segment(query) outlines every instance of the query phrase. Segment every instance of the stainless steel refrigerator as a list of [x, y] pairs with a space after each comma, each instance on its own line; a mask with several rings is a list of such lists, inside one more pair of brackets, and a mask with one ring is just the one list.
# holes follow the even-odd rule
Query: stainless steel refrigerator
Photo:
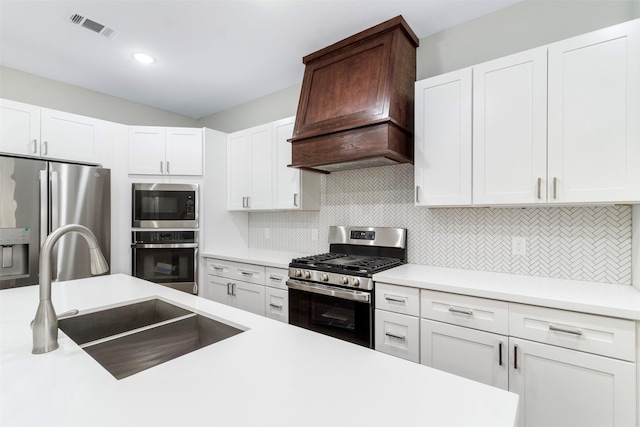
[[[95, 234], [105, 257], [110, 264], [110, 226], [111, 222], [110, 205], [110, 169], [35, 159], [0, 156], [0, 247], [2, 258], [0, 266], [0, 289], [39, 284], [38, 278], [40, 247], [50, 232], [63, 225], [74, 223], [86, 226]], [[72, 233], [62, 237], [54, 248], [52, 271], [54, 280], [60, 281], [91, 277], [88, 245], [80, 236]]]

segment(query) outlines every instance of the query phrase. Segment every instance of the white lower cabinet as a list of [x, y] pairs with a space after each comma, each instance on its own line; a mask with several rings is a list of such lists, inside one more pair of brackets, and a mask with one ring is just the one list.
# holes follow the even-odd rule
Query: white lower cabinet
[[202, 297], [224, 304], [265, 316], [265, 267], [251, 264], [247, 264], [215, 259], [207, 259], [206, 264], [207, 275], [202, 290]]
[[636, 364], [611, 358], [510, 337], [509, 342], [512, 361], [509, 376], [509, 389], [520, 396], [519, 411], [519, 426], [533, 427], [572, 426], [636, 426]]
[[420, 324], [420, 363], [424, 365], [483, 383], [507, 390], [509, 386], [509, 376], [508, 337], [496, 334], [429, 320], [421, 319]]
[[288, 270], [280, 268], [266, 267], [265, 275], [266, 283], [265, 313], [267, 317], [280, 321], [284, 323], [288, 323], [288, 290], [286, 283], [288, 276]]
[[208, 299], [260, 315], [265, 315], [265, 286], [240, 281], [236, 281], [214, 276], [208, 276], [203, 287], [202, 296]]
[[419, 362], [420, 354], [419, 337], [419, 321], [418, 317], [411, 316], [380, 310], [375, 310], [375, 349], [382, 352], [415, 362]]
[[[518, 427], [583, 426], [637, 427], [637, 323], [631, 320], [495, 300], [485, 298], [421, 289], [420, 293], [419, 348], [420, 364], [517, 393], [519, 397]], [[385, 284], [376, 284], [376, 349], [412, 360], [410, 346], [415, 340], [410, 315], [390, 312], [378, 308], [388, 308], [389, 303], [398, 304], [398, 311], [407, 311], [408, 304], [399, 301], [419, 289]]]
[[280, 321], [284, 323], [288, 323], [288, 292], [285, 290], [266, 287], [266, 301], [265, 312], [267, 317]]
[[377, 283], [375, 298], [375, 316], [374, 341], [376, 350], [415, 362], [419, 362], [420, 356], [419, 309], [420, 301], [418, 289], [381, 283]]

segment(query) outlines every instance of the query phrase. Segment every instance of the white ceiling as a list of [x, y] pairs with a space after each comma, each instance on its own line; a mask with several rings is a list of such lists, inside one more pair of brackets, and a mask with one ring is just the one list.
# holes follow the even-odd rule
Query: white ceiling
[[[395, 16], [402, 15], [417, 35], [421, 38], [513, 4], [521, 0], [262, 0], [109, 0], [45, 1], [23, 0], [0, 0], [0, 64], [8, 67], [194, 118], [200, 118], [299, 83], [303, 75], [302, 57]], [[72, 11], [117, 31], [111, 39], [69, 22]], [[144, 66], [134, 63], [131, 54], [141, 50], [155, 56], [157, 63]]]

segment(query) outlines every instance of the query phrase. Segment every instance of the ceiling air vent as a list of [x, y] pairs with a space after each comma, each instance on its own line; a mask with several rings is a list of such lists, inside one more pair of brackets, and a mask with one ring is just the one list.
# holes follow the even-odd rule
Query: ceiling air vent
[[69, 22], [73, 24], [78, 25], [94, 32], [110, 39], [112, 39], [116, 34], [115, 30], [97, 22], [84, 16], [74, 12], [72, 12], [69, 17]]

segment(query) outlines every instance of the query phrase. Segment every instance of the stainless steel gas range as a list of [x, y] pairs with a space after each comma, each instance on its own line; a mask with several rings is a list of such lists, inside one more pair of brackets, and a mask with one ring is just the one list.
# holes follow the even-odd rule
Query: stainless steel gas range
[[289, 266], [289, 323], [301, 327], [371, 348], [374, 347], [374, 300], [375, 285], [372, 279], [373, 274], [406, 263], [406, 228], [331, 226], [329, 232], [330, 252], [306, 257], [293, 259]]

